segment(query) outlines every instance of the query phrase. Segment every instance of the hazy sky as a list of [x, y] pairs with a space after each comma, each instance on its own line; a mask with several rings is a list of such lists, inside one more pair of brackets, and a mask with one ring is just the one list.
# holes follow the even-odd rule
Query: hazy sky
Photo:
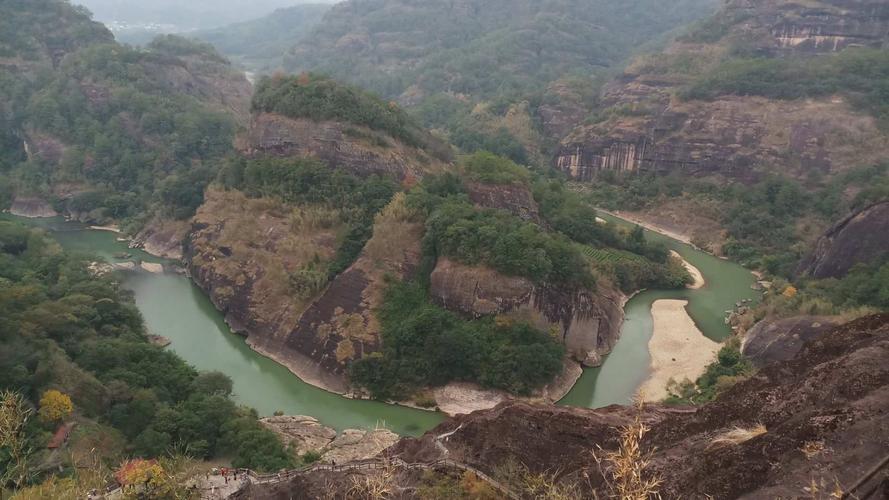
[[108, 23], [114, 21], [136, 24], [154, 23], [175, 25], [183, 29], [215, 27], [263, 16], [278, 8], [304, 3], [335, 3], [335, 0], [155, 0], [72, 0], [72, 3], [84, 5], [93, 12], [96, 20]]

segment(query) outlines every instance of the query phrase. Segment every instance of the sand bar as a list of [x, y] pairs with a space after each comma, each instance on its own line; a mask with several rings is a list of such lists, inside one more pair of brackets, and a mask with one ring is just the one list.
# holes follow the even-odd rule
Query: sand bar
[[690, 289], [701, 289], [706, 283], [701, 272], [682, 257], [679, 253], [674, 250], [671, 250], [671, 255], [681, 260], [684, 266], [693, 279], [693, 282], [686, 287]]
[[668, 300], [656, 300], [652, 305], [653, 335], [649, 342], [649, 350], [651, 358], [651, 373], [640, 389], [646, 401], [660, 401], [667, 396], [666, 386], [671, 378], [677, 381], [688, 379], [694, 381], [705, 371], [707, 365], [715, 360], [720, 344], [711, 340], [703, 335], [685, 309], [687, 300]]

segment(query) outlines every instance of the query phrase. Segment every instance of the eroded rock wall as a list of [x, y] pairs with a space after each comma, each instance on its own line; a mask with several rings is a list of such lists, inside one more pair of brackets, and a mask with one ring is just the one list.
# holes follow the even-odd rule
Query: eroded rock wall
[[505, 276], [488, 268], [464, 265], [445, 258], [440, 258], [431, 276], [431, 296], [440, 306], [474, 317], [490, 315], [505, 315], [526, 321], [545, 331], [552, 332], [560, 338], [565, 345], [569, 355], [576, 360], [589, 366], [597, 366], [600, 362], [600, 356], [609, 352], [618, 340], [623, 317], [622, 307], [626, 299], [620, 292], [602, 287], [596, 291], [586, 290], [567, 291], [536, 285], [526, 278]]

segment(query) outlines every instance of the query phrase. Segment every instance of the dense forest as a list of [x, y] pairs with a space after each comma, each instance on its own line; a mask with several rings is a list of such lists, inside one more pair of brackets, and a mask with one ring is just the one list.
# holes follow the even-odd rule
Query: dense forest
[[62, 422], [77, 421], [80, 425], [72, 447], [93, 446], [106, 467], [114, 467], [127, 456], [153, 457], [178, 454], [200, 459], [231, 455], [234, 464], [272, 471], [295, 463], [274, 434], [259, 425], [255, 411], [237, 406], [230, 398], [233, 383], [222, 373], [200, 373], [172, 353], [150, 343], [141, 317], [129, 293], [121, 289], [115, 276], [91, 265], [87, 257], [67, 254], [43, 232], [10, 222], [0, 222], [0, 372], [0, 391], [11, 391], [24, 397], [24, 409], [40, 417], [29, 419], [20, 437], [31, 452], [18, 457], [0, 453], [0, 472], [21, 471], [18, 487], [40, 480], [48, 439]]
[[137, 229], [154, 210], [175, 218], [187, 218], [202, 201], [203, 188], [214, 175], [211, 164], [230, 152], [237, 123], [228, 105], [206, 82], [215, 79], [214, 85], [248, 86], [243, 77], [233, 73], [227, 62], [211, 46], [173, 37], [160, 38], [143, 50], [115, 44], [107, 29], [89, 20], [88, 12], [48, 0], [40, 2], [10, 2], [3, 5], [5, 15], [0, 28], [0, 48], [9, 59], [0, 79], [0, 119], [4, 123], [0, 156], [0, 203], [7, 208], [13, 191], [22, 195], [38, 195], [68, 206], [58, 206], [97, 222], [113, 219]]

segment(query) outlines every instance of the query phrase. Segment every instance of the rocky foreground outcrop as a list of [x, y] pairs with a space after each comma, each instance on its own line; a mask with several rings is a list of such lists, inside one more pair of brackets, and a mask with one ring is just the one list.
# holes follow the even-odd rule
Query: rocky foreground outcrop
[[[433, 463], [443, 457], [470, 466], [520, 490], [521, 486], [502, 474], [508, 464], [521, 464], [530, 474], [548, 474], [563, 484], [574, 483], [579, 489], [577, 498], [608, 497], [603, 468], [595, 460], [618, 446], [619, 429], [631, 423], [637, 413], [650, 429], [643, 437], [642, 447], [653, 452], [646, 474], [662, 478], [658, 491], [663, 498], [812, 498], [812, 484], [831, 492], [836, 487], [845, 491], [885, 458], [889, 444], [889, 315], [877, 315], [854, 321], [815, 338], [792, 360], [767, 366], [748, 379], [728, 389], [713, 402], [697, 407], [644, 406], [640, 414], [634, 407], [614, 406], [596, 410], [508, 402], [490, 410], [454, 417], [420, 438], [404, 438], [385, 454], [409, 463]], [[316, 498], [324, 491], [344, 491], [353, 483], [346, 472], [303, 474], [283, 483], [251, 487], [250, 498]], [[402, 498], [417, 498], [415, 487], [422, 482], [418, 472], [399, 471], [388, 478]], [[870, 484], [879, 484], [886, 491], [885, 475], [877, 475]], [[445, 477], [450, 473], [438, 468], [435, 473]]]
[[787, 361], [796, 356], [808, 341], [838, 327], [837, 318], [818, 316], [799, 316], [790, 318], [776, 319], [765, 319], [757, 323], [745, 333], [740, 351], [756, 366], [761, 367], [771, 363]]
[[884, 201], [856, 211], [833, 226], [818, 240], [812, 253], [799, 264], [798, 272], [816, 278], [839, 278], [845, 275], [851, 268], [860, 263], [871, 263], [881, 258], [889, 252], [889, 201]]

